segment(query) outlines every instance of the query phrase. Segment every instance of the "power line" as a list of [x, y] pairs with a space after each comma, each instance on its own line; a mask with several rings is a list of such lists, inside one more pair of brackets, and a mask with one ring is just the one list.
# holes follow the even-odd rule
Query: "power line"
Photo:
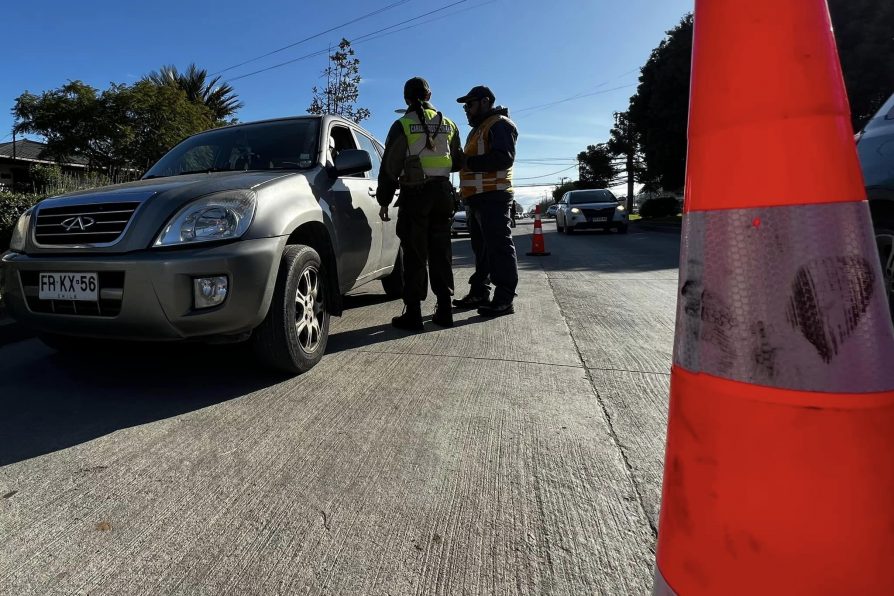
[[[517, 114], [520, 112], [532, 112], [537, 110], [544, 109], [563, 103], [575, 100], [593, 96], [635, 86], [638, 84], [636, 82], [604, 90], [582, 94], [578, 94], [567, 98], [536, 106], [529, 107], [519, 110], [514, 110], [513, 114]], [[523, 114], [516, 119], [523, 118], [531, 114]]]
[[[458, 0], [454, 2], [423, 14], [377, 30], [358, 37], [351, 42], [353, 46], [399, 32], [404, 30], [423, 25], [432, 20], [420, 23], [392, 31], [388, 31], [400, 26], [448, 9], [468, 1], [469, 0]], [[328, 53], [331, 50], [327, 49], [314, 52], [280, 63], [245, 74], [230, 78], [228, 82], [234, 81], [258, 74], [297, 62], [306, 59]], [[490, 0], [476, 6], [491, 3], [496, 0]], [[463, 11], [457, 11], [448, 15], [443, 16], [451, 16]]]
[[400, 0], [376, 10], [326, 30], [304, 38], [298, 41], [279, 48], [237, 64], [222, 69], [212, 74], [212, 76], [237, 68], [296, 46], [357, 22], [382, 13], [401, 5], [405, 4], [412, 0]]
[[513, 178], [513, 180], [523, 180], [544, 178], [547, 177], [564, 172], [573, 168], [577, 168], [579, 166], [576, 164], [571, 166], [570, 166], [561, 170], [552, 173], [539, 176], [523, 177], [517, 178]]

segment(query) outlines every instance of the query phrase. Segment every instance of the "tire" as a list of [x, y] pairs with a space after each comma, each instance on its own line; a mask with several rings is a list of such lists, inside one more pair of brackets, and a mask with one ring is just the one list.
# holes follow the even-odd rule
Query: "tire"
[[880, 222], [874, 229], [876, 243], [881, 263], [881, 268], [883, 275], [883, 281], [890, 312], [894, 321], [894, 222]]
[[303, 245], [291, 245], [286, 247], [281, 259], [272, 301], [264, 321], [253, 331], [250, 342], [256, 356], [262, 364], [288, 373], [299, 374], [306, 372], [319, 362], [323, 355], [327, 344], [330, 318], [326, 302], [326, 273], [319, 255], [313, 248]]
[[[381, 280], [384, 291], [387, 297], [393, 300], [398, 299], [402, 297], [404, 288], [402, 272], [402, 249], [399, 249], [394, 267], [391, 273], [386, 277]], [[453, 235], [456, 236], [455, 232]]]
[[561, 227], [559, 224], [559, 222], [558, 218], [556, 218], [556, 222], [557, 232], [560, 233], [560, 234], [565, 232], [565, 230], [562, 225]]
[[623, 234], [627, 234], [628, 232], [628, 225], [624, 224], [626, 225], [619, 226], [617, 229], [618, 233]]

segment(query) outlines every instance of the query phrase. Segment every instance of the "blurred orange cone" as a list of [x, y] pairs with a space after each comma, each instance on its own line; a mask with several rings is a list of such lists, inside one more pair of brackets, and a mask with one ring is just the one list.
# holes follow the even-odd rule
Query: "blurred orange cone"
[[531, 252], [525, 253], [529, 256], [550, 256], [550, 252], [545, 251], [545, 245], [542, 228], [541, 213], [540, 205], [537, 205], [535, 209], [535, 218], [532, 239], [532, 247]]
[[848, 105], [825, 0], [696, 0], [685, 207], [674, 357], [654, 593], [659, 595], [894, 594], [894, 338], [851, 128]]

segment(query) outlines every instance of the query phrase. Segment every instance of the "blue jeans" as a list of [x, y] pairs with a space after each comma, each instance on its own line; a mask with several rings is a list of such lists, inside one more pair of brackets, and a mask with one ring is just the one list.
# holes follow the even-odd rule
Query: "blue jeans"
[[467, 201], [467, 214], [470, 227], [471, 242], [475, 258], [475, 271], [469, 281], [472, 295], [488, 296], [490, 292], [490, 282], [494, 285], [493, 301], [499, 303], [509, 303], [513, 301], [518, 283], [518, 273], [517, 258], [510, 227], [511, 223], [510, 212], [513, 194], [505, 191], [495, 191], [471, 196]]

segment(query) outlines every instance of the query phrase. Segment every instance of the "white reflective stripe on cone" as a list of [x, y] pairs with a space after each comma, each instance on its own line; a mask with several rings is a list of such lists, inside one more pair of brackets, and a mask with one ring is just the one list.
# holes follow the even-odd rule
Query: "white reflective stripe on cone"
[[[673, 363], [691, 372], [701, 372], [741, 382], [791, 390], [839, 393], [864, 393], [888, 391], [894, 388], [894, 368], [891, 364], [894, 339], [877, 249], [874, 242], [868, 203], [854, 202], [692, 212], [684, 215]], [[722, 251], [708, 247], [725, 246]]]
[[654, 574], [654, 581], [652, 595], [655, 596], [677, 596], [676, 592], [673, 591], [663, 577], [656, 563]]

